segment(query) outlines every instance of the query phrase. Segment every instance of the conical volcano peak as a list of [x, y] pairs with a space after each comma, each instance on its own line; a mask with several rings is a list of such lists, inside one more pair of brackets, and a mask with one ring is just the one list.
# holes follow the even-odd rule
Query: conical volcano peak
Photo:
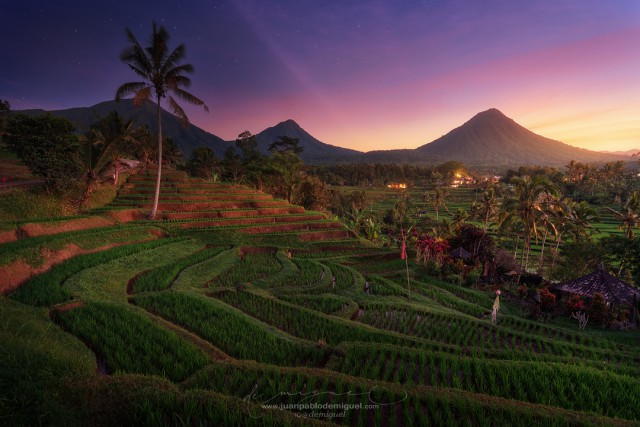
[[495, 108], [491, 108], [489, 109], [481, 112], [472, 117], [469, 121], [472, 121], [478, 119], [485, 119], [483, 120], [490, 119], [508, 119], [510, 120], [506, 115], [499, 110]]
[[302, 129], [301, 127], [295, 120], [291, 119], [288, 119], [282, 122], [281, 122], [277, 125], [274, 127], [280, 127], [280, 126], [292, 129]]
[[485, 111], [478, 113], [465, 123], [430, 143], [417, 148], [417, 152], [434, 159], [454, 159], [469, 164], [498, 165], [522, 165], [531, 164], [554, 165], [562, 165], [572, 159], [577, 159], [581, 161], [596, 161], [606, 158], [602, 154], [588, 151], [540, 136], [522, 126], [494, 107]]

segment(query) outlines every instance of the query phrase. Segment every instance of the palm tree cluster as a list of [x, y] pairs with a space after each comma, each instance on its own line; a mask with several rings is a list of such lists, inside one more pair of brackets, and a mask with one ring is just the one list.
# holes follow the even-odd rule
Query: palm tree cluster
[[[543, 175], [513, 177], [508, 185], [490, 182], [486, 183], [478, 200], [471, 205], [471, 216], [482, 222], [482, 229], [486, 231], [491, 224], [495, 225], [498, 236], [507, 237], [514, 242], [513, 249], [513, 257], [517, 259], [519, 254], [519, 270], [525, 272], [531, 263], [530, 257], [533, 243], [540, 244], [540, 255], [537, 263], [540, 270], [545, 266], [545, 252], [549, 238], [555, 241], [551, 269], [555, 264], [560, 245], [567, 239], [578, 241], [588, 238], [594, 230], [593, 223], [601, 221], [594, 208], [586, 201], [577, 202], [569, 197], [562, 196], [559, 186]], [[636, 200], [632, 196], [627, 204], [628, 209], [624, 213], [615, 211], [624, 223], [628, 236], [634, 236], [631, 227], [638, 225]]]

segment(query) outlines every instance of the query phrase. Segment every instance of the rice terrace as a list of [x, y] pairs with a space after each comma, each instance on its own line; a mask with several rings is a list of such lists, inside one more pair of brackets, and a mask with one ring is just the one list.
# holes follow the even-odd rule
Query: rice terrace
[[[408, 288], [405, 267], [396, 248], [382, 248], [356, 237], [339, 222], [241, 185], [207, 181], [167, 170], [162, 180], [161, 221], [144, 220], [143, 207], [154, 186], [154, 171], [131, 175], [111, 203], [84, 216], [18, 223], [2, 233], [28, 236], [0, 245], [3, 267], [3, 368], [11, 398], [1, 401], [9, 419], [29, 422], [37, 419], [32, 411], [43, 411], [44, 422], [59, 422], [46, 416], [68, 416], [70, 422], [142, 424], [261, 425], [336, 424], [345, 425], [633, 425], [639, 420], [638, 340], [599, 332], [599, 328], [580, 330], [572, 324], [531, 320], [515, 304], [505, 300], [496, 324], [487, 318], [494, 299], [490, 288], [475, 289], [432, 277], [412, 260]], [[331, 420], [303, 416], [313, 405], [335, 405]]]
[[[0, 426], [471, 426], [640, 426], [640, 156], [636, 101], [640, 10], [634, 2], [485, 1], [433, 2], [310, 2], [241, 0], [180, 3], [155, 1], [149, 29], [149, 6], [130, 1], [125, 14], [105, 2], [15, 2], [2, 7], [0, 34], [7, 43], [0, 94]], [[193, 89], [185, 45], [173, 41], [168, 32], [188, 41], [198, 72]], [[245, 125], [264, 128], [254, 135]]]

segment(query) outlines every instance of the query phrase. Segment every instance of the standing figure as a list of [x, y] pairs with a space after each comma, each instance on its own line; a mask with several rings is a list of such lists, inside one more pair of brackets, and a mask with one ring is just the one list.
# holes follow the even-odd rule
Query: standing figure
[[491, 319], [492, 322], [496, 322], [497, 317], [497, 313], [500, 307], [500, 302], [499, 297], [502, 291], [498, 290], [496, 292], [496, 297], [494, 301], [492, 314]]

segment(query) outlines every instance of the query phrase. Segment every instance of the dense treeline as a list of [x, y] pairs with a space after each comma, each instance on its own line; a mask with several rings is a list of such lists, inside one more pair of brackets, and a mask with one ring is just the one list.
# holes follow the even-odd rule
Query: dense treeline
[[418, 166], [407, 164], [384, 164], [380, 163], [372, 164], [351, 164], [316, 166], [309, 169], [309, 173], [318, 176], [322, 181], [332, 185], [342, 185], [368, 187], [382, 187], [392, 183], [405, 183], [410, 186], [417, 185], [443, 185], [449, 182], [458, 174], [466, 173], [466, 167], [458, 161], [451, 161], [435, 166]]

